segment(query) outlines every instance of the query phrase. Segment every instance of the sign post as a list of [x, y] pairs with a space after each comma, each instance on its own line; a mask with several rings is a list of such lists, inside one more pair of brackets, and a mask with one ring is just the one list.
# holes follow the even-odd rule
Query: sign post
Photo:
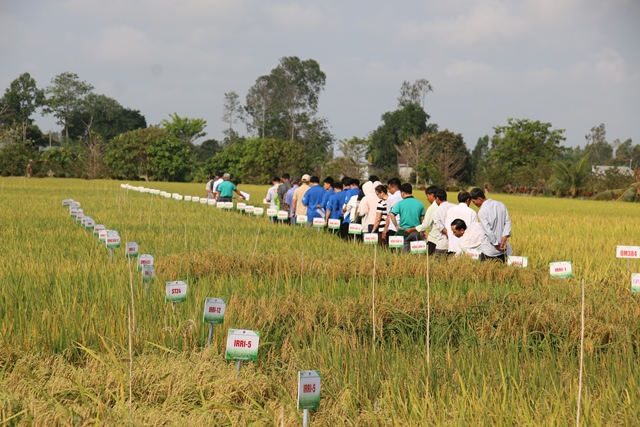
[[173, 304], [173, 308], [175, 311], [176, 303], [186, 301], [187, 291], [188, 288], [186, 282], [182, 281], [171, 281], [166, 283], [166, 287], [165, 302], [170, 302]]
[[320, 402], [320, 395], [321, 381], [320, 372], [316, 370], [311, 370], [307, 371], [298, 371], [298, 389], [297, 410], [303, 410], [303, 426], [307, 427], [309, 423], [309, 409], [318, 409]]
[[411, 241], [410, 244], [410, 252], [413, 254], [426, 254], [427, 252], [427, 242], [423, 240], [419, 240], [417, 241]]
[[389, 248], [398, 249], [400, 249], [404, 247], [404, 237], [402, 236], [389, 236], [388, 239], [388, 244]]
[[327, 228], [333, 232], [335, 235], [336, 230], [339, 230], [340, 228], [340, 220], [338, 219], [329, 219], [328, 221]]
[[222, 324], [224, 321], [224, 316], [226, 309], [226, 304], [225, 300], [217, 298], [206, 298], [205, 301], [203, 319], [203, 323], [208, 323], [209, 325], [207, 348], [211, 343], [214, 324]]
[[277, 210], [276, 216], [277, 220], [279, 220], [281, 224], [284, 224], [284, 221], [288, 219], [288, 212], [284, 210], [279, 210], [278, 212]]
[[628, 271], [631, 271], [630, 262], [631, 259], [640, 259], [640, 246], [616, 246], [616, 258], [627, 258], [627, 265]]
[[320, 231], [320, 230], [324, 228], [325, 224], [325, 222], [324, 218], [316, 217], [318, 218], [313, 218], [313, 221], [312, 226], [316, 228], [319, 233]]
[[234, 329], [229, 329], [228, 333], [225, 356], [225, 360], [237, 360], [237, 374], [240, 370], [242, 361], [253, 361], [257, 360], [260, 335], [258, 331]]
[[125, 258], [130, 258], [137, 257], [138, 255], [138, 244], [135, 242], [128, 242], [126, 248]]
[[572, 261], [564, 261], [562, 262], [554, 262], [549, 264], [550, 268], [550, 273], [551, 277], [558, 278], [572, 278]]
[[636, 293], [640, 292], [640, 273], [634, 273], [633, 275], [632, 273], [631, 283], [631, 287], [632, 293]]
[[353, 234], [354, 238], [354, 243], [356, 243], [356, 236], [362, 234], [362, 225], [357, 223], [349, 223], [348, 234]]

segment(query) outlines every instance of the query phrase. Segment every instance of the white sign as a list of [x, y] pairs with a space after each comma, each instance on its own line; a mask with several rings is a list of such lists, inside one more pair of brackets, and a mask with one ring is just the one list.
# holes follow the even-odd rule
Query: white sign
[[216, 206], [216, 201], [213, 199], [207, 199], [207, 204], [210, 206]]
[[631, 282], [631, 286], [632, 292], [640, 292], [640, 273], [635, 273], [633, 274], [632, 275]]
[[107, 237], [107, 230], [103, 230], [105, 229], [98, 231], [98, 241], [101, 242], [105, 242]]
[[351, 234], [358, 235], [362, 233], [362, 226], [361, 224], [353, 223], [349, 223], [348, 234]]
[[145, 265], [152, 266], [154, 265], [154, 258], [152, 255], [148, 254], [143, 254], [138, 257], [137, 268], [138, 271], [142, 270]]
[[341, 223], [339, 219], [329, 219], [328, 222], [328, 229], [336, 230], [340, 229], [340, 227]]
[[640, 246], [616, 246], [616, 258], [626, 258], [635, 259], [640, 258]]
[[68, 207], [71, 202], [73, 202], [73, 200], [71, 199], [63, 199], [62, 204], [63, 207]]
[[470, 258], [475, 260], [479, 260], [480, 259], [481, 251], [477, 249], [465, 249], [462, 251], [464, 255]]
[[376, 233], [364, 233], [363, 236], [363, 243], [366, 245], [377, 245], [378, 243], [378, 234]]
[[306, 215], [297, 215], [296, 220], [296, 224], [301, 225], [303, 225], [307, 223], [308, 219]]
[[257, 360], [260, 335], [258, 331], [229, 329], [228, 334], [225, 357], [226, 360], [248, 360], [253, 361]]
[[313, 226], [316, 227], [320, 228], [324, 228], [325, 224], [325, 222], [324, 218], [313, 218]]
[[[276, 217], [278, 213], [279, 212], [275, 209], [273, 209], [269, 208], [268, 210], [267, 208], [267, 216], [270, 217]], [[286, 212], [285, 213], [286, 215]]]
[[420, 241], [411, 241], [410, 244], [410, 249], [411, 253], [416, 254], [420, 254], [427, 253], [427, 242], [422, 240], [418, 240]]
[[241, 202], [240, 202], [236, 204], [236, 209], [242, 211], [244, 211], [246, 208], [246, 204]]
[[138, 244], [135, 242], [128, 242], [127, 245], [126, 250], [125, 257], [137, 257], [138, 255]]
[[155, 276], [155, 267], [152, 265], [145, 265], [143, 266], [142, 267], [142, 277], [143, 283], [148, 283], [154, 280]]
[[192, 196], [188, 195], [184, 196], [184, 201], [192, 201]]
[[208, 199], [204, 198], [200, 198], [200, 204], [203, 205], [207, 205], [208, 201]]
[[388, 239], [389, 247], [392, 248], [403, 248], [404, 244], [404, 240], [403, 236], [389, 236]]
[[[101, 224], [99, 224], [94, 226], [94, 236], [98, 236], [101, 231], [106, 231], [106, 229], [105, 225]], [[106, 238], [106, 234], [105, 232], [105, 236]]]
[[560, 278], [572, 278], [572, 265], [571, 261], [566, 261], [564, 262], [555, 262], [549, 264], [550, 268], [550, 273], [551, 277]]
[[225, 202], [218, 202], [217, 201], [216, 206], [218, 209], [222, 209], [225, 208]]
[[254, 209], [254, 206], [250, 205], [246, 206], [245, 207], [245, 212], [249, 214], [252, 214]]
[[277, 213], [277, 219], [280, 220], [287, 220], [289, 216], [288, 212], [284, 210], [279, 210]]
[[298, 393], [297, 406], [298, 410], [307, 409], [315, 409], [319, 408], [320, 398], [320, 393], [321, 381], [320, 372], [316, 370], [309, 371], [299, 371], [298, 380]]
[[107, 236], [105, 242], [106, 248], [111, 248], [109, 249], [115, 248], [119, 248], [120, 246], [120, 242], [121, 240], [119, 235], [109, 235], [107, 232]]
[[223, 324], [224, 320], [224, 316], [226, 309], [226, 305], [225, 300], [217, 298], [206, 298], [204, 308], [203, 323]]
[[528, 259], [527, 257], [515, 256], [509, 256], [507, 261], [508, 265], [511, 265], [523, 268], [526, 268], [528, 265]]
[[186, 301], [187, 291], [187, 284], [183, 281], [173, 281], [171, 282], [166, 282], [166, 289], [165, 302], [169, 302], [173, 303], [182, 302]]
[[233, 207], [233, 202], [224, 202], [225, 204], [225, 208], [228, 209], [232, 209]]
[[191, 201], [195, 203], [199, 203], [200, 201], [200, 197], [196, 196], [192, 196], [192, 197]]
[[253, 212], [255, 216], [260, 216], [264, 215], [264, 208], [260, 207], [254, 207], [254, 208]]

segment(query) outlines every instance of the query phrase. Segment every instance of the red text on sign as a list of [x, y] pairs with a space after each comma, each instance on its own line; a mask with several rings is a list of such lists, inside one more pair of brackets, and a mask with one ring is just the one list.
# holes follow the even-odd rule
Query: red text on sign
[[172, 296], [174, 294], [181, 294], [181, 289], [177, 288], [173, 288], [172, 290], [171, 288], [171, 292]]
[[303, 393], [315, 393], [316, 391], [316, 389], [315, 384], [304, 384], [303, 387]]
[[239, 340], [234, 340], [234, 347], [245, 348], [251, 348], [251, 341]]

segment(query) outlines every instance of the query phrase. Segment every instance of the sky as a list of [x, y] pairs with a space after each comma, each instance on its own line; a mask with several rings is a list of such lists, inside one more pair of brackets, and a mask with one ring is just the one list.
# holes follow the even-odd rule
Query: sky
[[[157, 124], [171, 113], [207, 120], [207, 138], [221, 139], [226, 126], [222, 120], [224, 92], [236, 91], [243, 100], [258, 76], [267, 75], [284, 55], [316, 60], [327, 76], [325, 89], [320, 98], [318, 114], [328, 119], [336, 140], [367, 136], [381, 124], [381, 114], [396, 109], [401, 82], [427, 78], [434, 88], [425, 101], [425, 109], [439, 128], [462, 134], [468, 147], [512, 117], [549, 122], [557, 129], [566, 129], [564, 146], [583, 146], [589, 129], [604, 122], [608, 140], [632, 138], [636, 145], [640, 139], [640, 0], [412, 0], [288, 1], [220, 0], [0, 0], [0, 90], [4, 91], [17, 76], [28, 71], [41, 87], [49, 86], [54, 75], [70, 71], [95, 87], [94, 91], [116, 99], [125, 107], [140, 110], [150, 124]], [[36, 122], [44, 132], [62, 130], [53, 116], [36, 116]], [[244, 126], [237, 124], [241, 134], [247, 134]]]

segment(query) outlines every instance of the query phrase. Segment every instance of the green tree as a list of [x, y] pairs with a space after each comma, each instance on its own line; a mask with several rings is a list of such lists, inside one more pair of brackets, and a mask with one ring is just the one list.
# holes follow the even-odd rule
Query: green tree
[[589, 133], [584, 137], [587, 141], [585, 148], [585, 152], [588, 153], [590, 165], [610, 165], [613, 158], [613, 147], [606, 141], [606, 128], [603, 123], [598, 126], [592, 127]]
[[[24, 176], [26, 172], [26, 168], [30, 160], [38, 161], [38, 152], [36, 151], [30, 150], [26, 144], [14, 142], [9, 142], [0, 149], [0, 175], [5, 176]], [[35, 169], [32, 173], [36, 173]]]
[[470, 178], [480, 185], [479, 181], [486, 171], [489, 149], [490, 140], [488, 134], [483, 137], [479, 138], [474, 148], [471, 153], [470, 164]]
[[273, 176], [279, 176], [286, 172], [299, 172], [306, 169], [310, 166], [308, 162], [308, 157], [302, 145], [290, 140], [279, 140], [268, 138], [250, 138], [244, 141], [241, 164], [243, 170], [242, 181], [247, 183], [262, 184], [268, 184]]
[[204, 163], [210, 158], [214, 156], [218, 153], [222, 151], [222, 146], [217, 140], [213, 139], [209, 139], [204, 141], [199, 145], [195, 145], [194, 150], [195, 159], [199, 162]]
[[184, 181], [188, 179], [193, 167], [191, 148], [178, 138], [162, 129], [152, 127], [127, 132], [116, 137], [108, 144], [105, 156], [105, 162], [114, 177], [128, 179], [136, 179], [172, 181]]
[[58, 124], [62, 126], [67, 139], [69, 139], [70, 120], [74, 114], [78, 114], [84, 106], [85, 99], [88, 94], [92, 92], [93, 86], [83, 81], [80, 81], [78, 76], [73, 73], [65, 72], [58, 75], [52, 79], [52, 85], [46, 88], [46, 92], [49, 96], [46, 102], [47, 105], [43, 111], [48, 114], [52, 113], [58, 120]]
[[175, 113], [168, 115], [171, 117], [171, 121], [164, 119], [160, 122], [160, 127], [167, 131], [167, 132], [180, 140], [185, 144], [192, 147], [194, 140], [205, 136], [208, 134], [203, 130], [206, 126], [206, 120], [198, 118], [193, 119], [186, 117], [181, 117]]
[[5, 93], [0, 103], [5, 107], [6, 117], [4, 121], [11, 123], [12, 122], [20, 127], [22, 136], [22, 141], [26, 143], [27, 135], [27, 128], [33, 122], [31, 118], [35, 111], [43, 105], [45, 100], [44, 91], [38, 88], [35, 80], [27, 71], [11, 82], [10, 86], [5, 91]]
[[114, 99], [101, 94], [90, 93], [82, 101], [79, 108], [70, 116], [69, 121], [70, 127], [68, 136], [72, 139], [80, 138], [94, 132], [107, 141], [120, 134], [128, 131], [146, 127], [147, 126], [145, 117], [141, 115], [139, 111], [125, 108]]
[[354, 136], [349, 139], [344, 139], [339, 141], [337, 147], [340, 155], [327, 164], [325, 168], [325, 174], [335, 178], [341, 175], [352, 177], [360, 177], [364, 168], [367, 164], [367, 160], [366, 156], [369, 145], [369, 141]]
[[401, 87], [401, 93], [398, 99], [398, 107], [402, 108], [408, 104], [412, 103], [417, 105], [424, 109], [425, 100], [428, 93], [434, 91], [428, 80], [424, 79], [419, 79], [412, 84], [407, 81], [404, 81]]
[[244, 144], [245, 140], [239, 139], [224, 146], [223, 150], [207, 160], [203, 169], [204, 174], [201, 173], [201, 177], [204, 178], [210, 176], [215, 171], [219, 171], [229, 173], [232, 178], [242, 180], [244, 173], [244, 166], [243, 162], [244, 156]]
[[225, 133], [229, 139], [233, 137], [235, 133], [233, 126], [237, 121], [242, 120], [243, 116], [243, 108], [240, 101], [239, 96], [235, 91], [231, 91], [224, 94], [223, 112], [222, 120], [229, 125]]
[[470, 154], [464, 142], [462, 135], [451, 132], [448, 129], [434, 134], [425, 133], [422, 137], [426, 148], [421, 162], [416, 165], [415, 170], [423, 174], [428, 180], [434, 184], [445, 187], [455, 185], [460, 181], [468, 181], [469, 170], [470, 166]]
[[422, 107], [414, 103], [408, 103], [403, 108], [383, 114], [381, 118], [383, 122], [371, 135], [370, 140], [369, 153], [373, 165], [388, 171], [397, 171], [397, 159], [396, 146], [401, 146], [404, 141], [416, 136], [426, 133], [433, 133], [437, 132], [437, 126], [433, 124], [427, 125], [427, 121], [429, 117]]
[[550, 181], [549, 186], [559, 195], [566, 193], [573, 197], [578, 196], [588, 180], [590, 173], [590, 168], [587, 155], [574, 164], [567, 164], [566, 162], [558, 161], [554, 163], [554, 173]]
[[495, 134], [492, 138], [492, 146], [489, 156], [489, 181], [493, 186], [501, 187], [507, 184], [520, 185], [536, 185], [539, 179], [547, 180], [550, 176], [552, 171], [550, 166], [561, 152], [560, 142], [565, 140], [563, 129], [552, 129], [552, 124], [543, 122], [509, 118], [507, 126], [498, 126], [494, 127]]

